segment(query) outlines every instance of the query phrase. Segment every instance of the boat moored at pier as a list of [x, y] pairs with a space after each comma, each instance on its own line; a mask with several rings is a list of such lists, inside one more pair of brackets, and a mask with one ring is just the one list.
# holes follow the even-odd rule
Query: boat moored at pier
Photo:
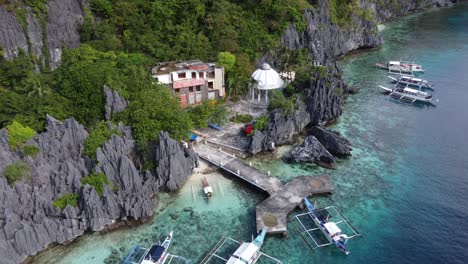
[[398, 100], [407, 101], [411, 103], [413, 103], [419, 101], [419, 102], [432, 103], [433, 99], [433, 98], [432, 94], [418, 90], [406, 87], [399, 87], [397, 86], [393, 88], [389, 88], [379, 85], [380, 88], [384, 90], [385, 93], [389, 93], [390, 96]]
[[213, 189], [212, 188], [209, 184], [206, 178], [204, 177], [202, 180], [203, 192], [204, 190], [204, 192], [207, 197], [211, 197], [213, 193]]
[[167, 251], [171, 243], [173, 236], [173, 232], [171, 231], [164, 241], [163, 243], [159, 243], [155, 244], [148, 248], [144, 248], [140, 246], [135, 246], [126, 257], [122, 263], [123, 264], [163, 264], [167, 262], [170, 263], [173, 259], [177, 259], [179, 263], [190, 264], [190, 261], [182, 257], [168, 254]]
[[419, 78], [415, 78], [415, 77], [403, 75], [397, 78], [396, 78], [392, 76], [388, 76], [392, 81], [393, 83], [400, 84], [408, 86], [416, 87], [426, 89], [433, 89], [433, 85], [429, 84], [427, 80], [424, 80]]
[[250, 242], [243, 242], [240, 247], [236, 250], [226, 263], [227, 264], [252, 264], [256, 263], [259, 258], [262, 254], [261, 255], [260, 249], [263, 244], [264, 238], [265, 240], [266, 230], [262, 230], [262, 232], [258, 235], [254, 241]]
[[379, 63], [376, 64], [376, 67], [388, 70], [389, 73], [394, 74], [405, 74], [424, 73], [424, 69], [423, 69], [422, 65], [414, 63], [415, 62], [401, 61], [389, 61], [389, 62], [385, 64]]

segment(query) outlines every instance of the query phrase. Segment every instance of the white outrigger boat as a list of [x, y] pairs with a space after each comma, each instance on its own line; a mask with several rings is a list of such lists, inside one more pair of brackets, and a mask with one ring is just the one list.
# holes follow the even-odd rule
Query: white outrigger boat
[[401, 61], [390, 61], [386, 64], [376, 63], [376, 67], [384, 69], [387, 69], [389, 73], [394, 74], [403, 74], [405, 73], [413, 75], [413, 73], [424, 73], [424, 69], [423, 69], [422, 65], [414, 63], [415, 62]]
[[[266, 236], [266, 230], [262, 230], [260, 234], [251, 242], [239, 242], [229, 237], [220, 239], [217, 243], [207, 256], [199, 263], [204, 264], [212, 263], [213, 259], [218, 264], [221, 259], [222, 263], [231, 264], [255, 264], [262, 257], [268, 259], [268, 263], [278, 264], [282, 264], [281, 261], [264, 253], [260, 251]], [[225, 247], [228, 246], [231, 248], [230, 243], [232, 242], [240, 245], [234, 253], [228, 257], [221, 256], [219, 252], [227, 253], [228, 252]]]
[[202, 180], [203, 190], [206, 196], [209, 198], [211, 197], [213, 193], [213, 189], [212, 188], [209, 184], [206, 178], [203, 178]]
[[424, 80], [422, 79], [409, 76], [405, 76], [403, 75], [398, 78], [395, 78], [391, 76], [387, 76], [394, 82], [392, 83], [407, 85], [405, 86], [410, 86], [427, 89], [433, 89], [433, 87], [434, 85], [429, 84], [427, 80]]
[[262, 254], [261, 255], [260, 249], [263, 244], [264, 239], [266, 234], [266, 230], [262, 230], [261, 234], [257, 236], [255, 240], [251, 242], [246, 242], [242, 243], [240, 247], [236, 250], [226, 263], [227, 264], [252, 264], [256, 263], [259, 258]]
[[135, 246], [126, 257], [123, 262], [123, 264], [164, 264], [168, 260], [171, 262], [173, 258], [175, 258], [182, 261], [183, 263], [188, 264], [191, 262], [178, 256], [168, 254], [167, 251], [171, 243], [173, 236], [173, 232], [171, 231], [164, 241], [163, 243], [154, 244], [149, 248], [144, 248], [139, 246]]
[[[299, 233], [303, 239], [312, 250], [330, 245], [334, 245], [347, 256], [350, 253], [345, 246], [348, 241], [353, 238], [361, 235], [351, 224], [334, 206], [330, 206], [319, 209], [306, 198], [303, 199], [308, 211], [309, 212], [296, 215], [294, 217], [298, 222], [304, 231]], [[323, 238], [321, 239], [315, 235], [315, 231], [317, 231], [320, 230], [323, 236], [326, 238], [327, 242], [322, 242]], [[350, 232], [349, 236], [344, 233], [339, 226], [345, 226], [346, 230]], [[328, 221], [332, 217], [337, 218], [336, 221]], [[310, 218], [314, 225], [311, 226], [308, 222]], [[307, 234], [308, 238], [303, 236], [303, 232]], [[313, 243], [309, 243], [310, 239]], [[304, 217], [308, 220], [302, 219]]]
[[384, 92], [389, 93], [389, 95], [396, 99], [401, 100], [409, 101], [409, 102], [413, 103], [417, 101], [428, 103], [432, 103], [433, 99], [432, 94], [418, 90], [406, 87], [399, 87], [397, 86], [393, 88], [389, 88], [379, 85], [380, 88], [384, 90]]

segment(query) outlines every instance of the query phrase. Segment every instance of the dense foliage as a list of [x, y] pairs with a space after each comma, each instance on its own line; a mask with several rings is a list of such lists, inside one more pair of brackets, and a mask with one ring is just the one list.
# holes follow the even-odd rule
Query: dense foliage
[[230, 120], [231, 122], [240, 123], [248, 123], [252, 121], [253, 120], [253, 116], [246, 114], [240, 114], [236, 113], [233, 117], [232, 116]]
[[6, 166], [3, 172], [3, 175], [7, 181], [10, 186], [12, 186], [16, 181], [20, 181], [24, 178], [29, 179], [31, 176], [31, 170], [30, 166], [26, 163], [22, 161], [19, 161]]
[[35, 156], [40, 152], [40, 149], [37, 147], [33, 145], [25, 145], [23, 148], [23, 152], [24, 156], [30, 156], [34, 157]]
[[73, 207], [77, 207], [78, 203], [79, 194], [71, 193], [67, 194], [66, 194], [57, 199], [53, 202], [53, 206], [54, 206], [62, 210], [68, 205], [72, 206]]
[[115, 133], [120, 134], [117, 130], [111, 130], [109, 127], [108, 123], [104, 121], [101, 121], [97, 123], [97, 124], [91, 131], [88, 137], [86, 138], [84, 143], [85, 147], [85, 153], [88, 157], [95, 158], [97, 148], [101, 147], [106, 141], [110, 139], [111, 135]]
[[296, 106], [295, 102], [296, 100], [295, 96], [289, 97], [291, 98], [286, 98], [282, 92], [277, 90], [273, 90], [270, 94], [271, 94], [268, 108], [270, 109], [268, 110], [278, 109], [282, 109], [287, 115], [295, 110]]
[[23, 145], [26, 141], [30, 139], [36, 135], [36, 132], [32, 129], [26, 126], [24, 126], [18, 122], [14, 120], [11, 124], [6, 127], [6, 128], [8, 132], [8, 136], [9, 144], [11, 149], [17, 149]]
[[109, 185], [110, 183], [105, 174], [101, 172], [99, 173], [92, 173], [91, 175], [84, 177], [83, 176], [82, 182], [83, 186], [87, 184], [93, 187], [100, 197], [101, 196], [102, 196], [104, 188], [104, 184], [105, 184]]

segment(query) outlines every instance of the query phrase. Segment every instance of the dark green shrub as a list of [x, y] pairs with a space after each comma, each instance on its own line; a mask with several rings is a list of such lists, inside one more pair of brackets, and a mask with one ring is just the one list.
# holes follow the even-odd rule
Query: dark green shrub
[[22, 161], [18, 161], [18, 162], [6, 166], [3, 172], [3, 176], [5, 177], [9, 185], [12, 186], [16, 181], [20, 181], [25, 177], [30, 178], [31, 176], [31, 169], [28, 164]]
[[105, 174], [101, 172], [99, 173], [92, 173], [91, 175], [87, 176], [82, 179], [82, 184], [84, 185], [88, 184], [94, 188], [99, 195], [100, 196], [102, 196], [103, 192], [103, 188], [104, 184], [105, 184], [109, 185], [110, 183]]
[[27, 145], [23, 147], [23, 152], [25, 156], [33, 156], [33, 157], [37, 155], [39, 152], [40, 151], [39, 148], [33, 145]]
[[268, 125], [269, 119], [267, 116], [261, 116], [255, 120], [254, 129], [259, 131], [263, 131], [266, 127]]
[[232, 122], [239, 123], [248, 123], [252, 121], [253, 120], [253, 116], [246, 114], [237, 114], [236, 112], [236, 115], [232, 117], [231, 117], [230, 121]]
[[96, 128], [92, 129], [89, 135], [86, 139], [84, 143], [85, 145], [85, 153], [88, 157], [95, 158], [97, 148], [101, 146], [108, 140], [109, 140], [114, 131], [111, 131], [108, 126], [108, 125], [105, 121], [101, 121], [94, 127]]
[[20, 123], [16, 121], [13, 121], [13, 122], [5, 128], [8, 130], [9, 145], [13, 150], [19, 148], [22, 144], [36, 135], [36, 132], [32, 129], [26, 126], [24, 126]]
[[296, 106], [295, 103], [295, 96], [289, 97], [291, 98], [286, 98], [282, 92], [277, 90], [274, 90], [270, 95], [270, 100], [268, 108], [270, 111], [276, 109], [281, 109], [285, 112], [284, 113], [288, 114], [294, 111]]
[[69, 193], [70, 194], [66, 194], [57, 199], [53, 202], [53, 206], [54, 206], [61, 209], [62, 210], [68, 205], [72, 206], [73, 207], [77, 207], [78, 200], [79, 196], [79, 194]]

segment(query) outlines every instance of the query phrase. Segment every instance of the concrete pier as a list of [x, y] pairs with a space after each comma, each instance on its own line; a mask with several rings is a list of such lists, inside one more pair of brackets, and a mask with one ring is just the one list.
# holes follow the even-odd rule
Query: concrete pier
[[193, 147], [199, 157], [245, 181], [267, 192], [271, 196], [256, 207], [256, 217], [257, 231], [259, 232], [263, 229], [267, 229], [267, 234], [278, 234], [287, 235], [287, 230], [288, 214], [296, 207], [301, 204], [303, 198], [313, 195], [326, 194], [332, 193], [333, 187], [329, 176], [305, 176], [297, 177], [285, 185], [278, 179], [260, 171], [237, 159], [235, 156], [206, 144], [198, 144]]
[[281, 234], [285, 236], [287, 233], [288, 214], [302, 203], [304, 197], [313, 195], [330, 194], [334, 190], [329, 176], [301, 176], [295, 178], [256, 207], [256, 220], [257, 230], [259, 233], [262, 229], [266, 229], [268, 234]]

